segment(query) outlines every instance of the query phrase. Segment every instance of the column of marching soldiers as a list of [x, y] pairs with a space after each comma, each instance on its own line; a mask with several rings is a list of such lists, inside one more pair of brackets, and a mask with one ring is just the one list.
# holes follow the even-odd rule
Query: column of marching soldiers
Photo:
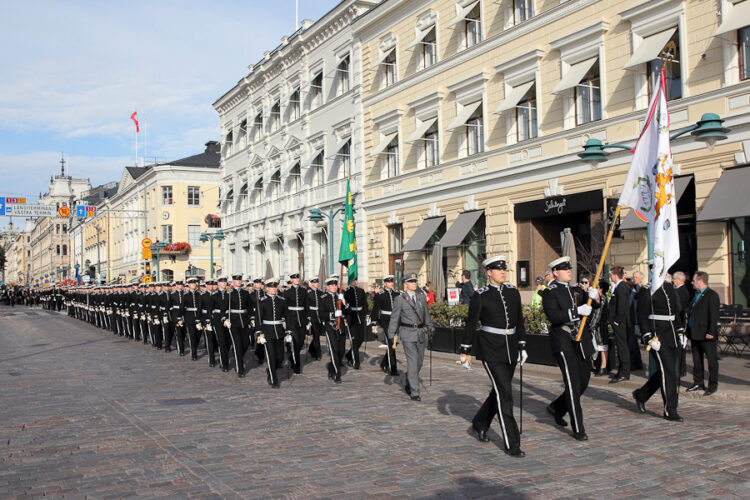
[[[251, 349], [260, 364], [265, 363], [268, 384], [275, 389], [281, 387], [277, 371], [283, 367], [285, 351], [290, 369], [299, 375], [303, 367], [303, 358], [322, 359], [321, 336], [325, 336], [331, 360], [327, 363], [328, 377], [336, 383], [341, 383], [343, 363], [356, 370], [360, 369], [360, 348], [365, 338], [366, 328], [370, 327], [370, 313], [365, 291], [354, 283], [340, 294], [337, 275], [326, 279], [321, 290], [318, 278], [310, 279], [308, 288], [300, 285], [300, 274], [290, 274], [286, 289], [280, 291], [278, 278], [242, 281], [242, 274], [210, 280], [188, 279], [185, 284], [181, 281], [58, 288], [43, 291], [41, 301], [49, 309], [61, 310], [60, 305], [66, 305], [68, 315], [118, 335], [149, 344], [155, 349], [170, 352], [175, 348], [179, 356], [188, 356], [197, 362], [199, 350], [204, 351], [210, 367], [220, 366], [223, 372], [235, 371], [239, 378], [246, 375], [245, 356]], [[374, 316], [386, 331], [396, 291], [393, 276], [385, 276], [386, 291], [375, 296]], [[395, 350], [390, 345], [381, 364], [382, 370], [397, 376]]]

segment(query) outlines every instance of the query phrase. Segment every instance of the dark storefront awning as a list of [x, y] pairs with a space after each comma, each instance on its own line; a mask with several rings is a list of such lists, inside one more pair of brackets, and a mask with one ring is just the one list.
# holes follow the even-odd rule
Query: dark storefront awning
[[[643, 221], [636, 215], [634, 210], [631, 210], [620, 225], [619, 229], [623, 230], [647, 229], [647, 223]], [[687, 175], [674, 178], [676, 201], [678, 204], [687, 188], [693, 179], [693, 175]]]
[[484, 210], [476, 210], [474, 211], [461, 213], [451, 226], [447, 233], [443, 237], [440, 241], [441, 246], [444, 248], [456, 247], [462, 244], [463, 240], [475, 224], [484, 213]]
[[438, 216], [425, 219], [411, 238], [401, 251], [406, 252], [410, 252], [423, 251], [427, 243], [436, 231], [445, 221], [445, 216]]
[[750, 216], [750, 198], [747, 193], [750, 185], [750, 166], [746, 166], [725, 169], [706, 201], [697, 221], [723, 220]]

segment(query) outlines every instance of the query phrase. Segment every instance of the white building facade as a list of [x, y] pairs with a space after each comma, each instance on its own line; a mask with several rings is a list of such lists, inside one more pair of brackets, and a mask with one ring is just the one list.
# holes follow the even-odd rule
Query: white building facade
[[337, 215], [332, 229], [325, 223], [308, 221], [311, 209], [318, 208], [327, 214], [340, 208], [344, 201], [349, 180], [357, 212], [355, 216], [358, 239], [360, 281], [367, 280], [366, 215], [361, 207], [363, 179], [360, 46], [352, 36], [351, 23], [378, 2], [350, 0], [342, 2], [316, 22], [303, 21], [302, 27], [256, 64], [238, 84], [213, 104], [219, 114], [222, 134], [222, 186], [220, 204], [223, 231], [227, 238], [223, 247], [223, 259], [227, 273], [256, 277], [264, 275], [267, 260], [271, 262], [275, 273], [282, 277], [300, 271], [307, 279], [317, 275], [322, 258], [337, 260], [341, 231], [342, 214]]

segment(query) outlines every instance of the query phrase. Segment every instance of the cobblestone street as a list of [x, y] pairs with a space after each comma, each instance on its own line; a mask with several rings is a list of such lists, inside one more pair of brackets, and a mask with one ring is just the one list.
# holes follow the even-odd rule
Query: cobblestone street
[[[638, 414], [630, 396], [631, 387], [591, 386], [583, 400], [589, 442], [576, 442], [545, 413], [545, 405], [561, 391], [559, 377], [525, 373], [522, 446], [528, 457], [518, 460], [504, 455], [496, 422], [490, 434], [492, 443], [481, 444], [468, 432], [470, 420], [489, 391], [487, 376], [479, 364], [470, 372], [463, 371], [444, 355], [433, 358], [431, 387], [427, 360], [422, 374], [426, 385], [420, 403], [412, 403], [391, 377], [385, 377], [376, 364], [382, 352], [370, 341], [364, 370], [346, 372], [342, 386], [327, 380], [324, 361], [306, 364], [301, 375], [291, 375], [284, 368], [281, 390], [270, 390], [262, 367], [252, 360], [246, 379], [208, 366], [202, 351], [198, 362], [119, 337], [58, 313], [0, 306], [0, 391], [2, 455], [0, 466], [0, 498], [59, 497], [121, 498], [129, 496], [211, 498], [425, 498], [438, 497], [587, 498], [639, 497], [750, 498], [750, 460], [748, 403], [718, 398], [681, 398], [682, 424], [663, 421], [659, 394], [647, 404], [648, 414]], [[515, 396], [518, 415], [517, 377]]]

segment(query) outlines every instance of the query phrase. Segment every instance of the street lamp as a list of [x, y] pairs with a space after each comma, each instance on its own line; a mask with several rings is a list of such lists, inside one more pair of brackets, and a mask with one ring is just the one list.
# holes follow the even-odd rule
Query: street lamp
[[210, 276], [212, 280], [214, 277], [214, 273], [213, 250], [213, 241], [216, 240], [221, 241], [225, 239], [225, 236], [220, 229], [213, 233], [210, 233], [206, 231], [201, 233], [199, 240], [202, 242], [210, 241]]
[[333, 210], [333, 206], [330, 206], [327, 214], [320, 209], [316, 208], [311, 209], [308, 218], [308, 220], [315, 222], [323, 222], [326, 217], [328, 221], [329, 258], [330, 275], [334, 273], [334, 264], [333, 251], [334, 253], [333, 244], [333, 229], [334, 219], [337, 214], [345, 211], [345, 206], [344, 205], [335, 211]]
[[156, 266], [157, 268], [156, 273], [157, 277], [157, 281], [161, 280], [160, 275], [160, 258], [159, 256], [160, 250], [164, 249], [166, 245], [166, 243], [157, 240], [152, 246], [152, 247], [156, 249]]
[[[724, 120], [714, 113], [705, 113], [697, 123], [688, 127], [679, 130], [670, 136], [670, 141], [688, 133], [691, 133], [696, 141], [705, 142], [709, 148], [713, 147], [717, 141], [726, 139], [731, 129], [722, 125]], [[606, 161], [608, 154], [605, 149], [620, 149], [629, 151], [633, 148], [627, 145], [603, 143], [597, 139], [589, 139], [583, 147], [584, 151], [577, 154], [581, 159], [589, 163], [595, 168], [601, 162]]]
[[97, 234], [97, 280], [101, 285], [101, 273], [100, 250], [100, 235], [101, 229], [99, 225], [95, 224], [94, 226], [96, 230]]

